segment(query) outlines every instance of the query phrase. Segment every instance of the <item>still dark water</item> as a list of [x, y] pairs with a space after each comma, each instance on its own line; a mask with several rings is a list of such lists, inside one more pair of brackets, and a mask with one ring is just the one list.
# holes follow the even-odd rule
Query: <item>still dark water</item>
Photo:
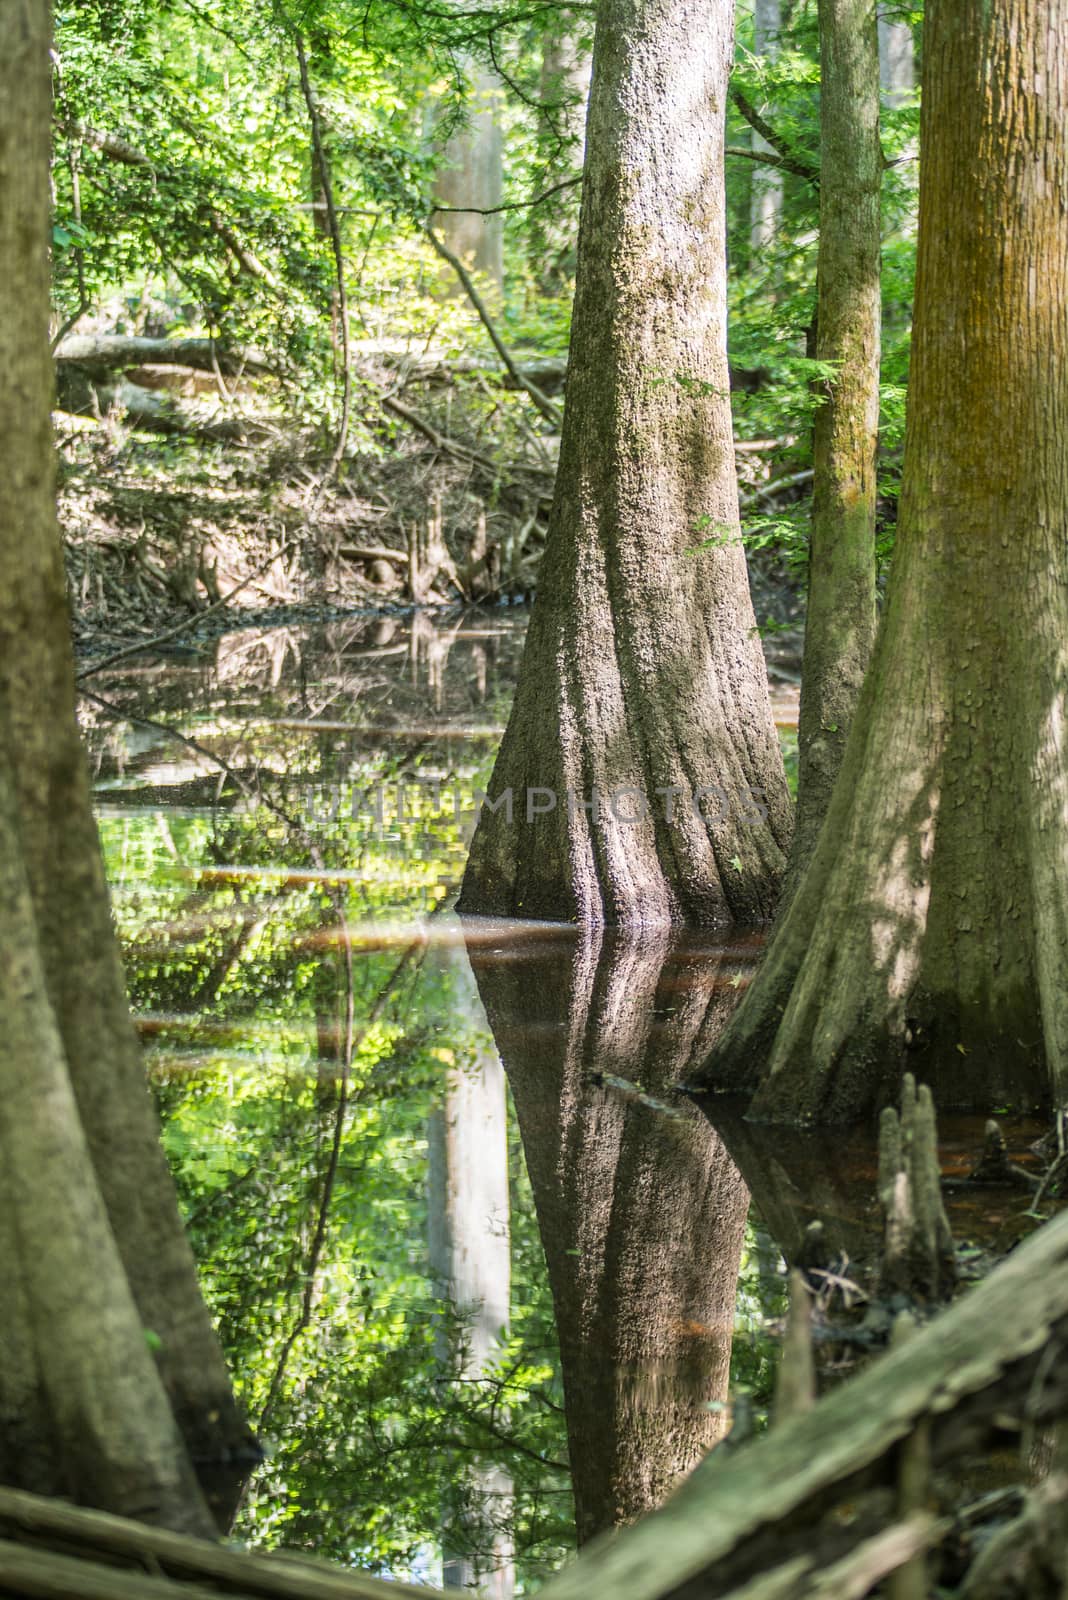
[[[743, 1394], [759, 1425], [770, 1397], [787, 1256], [815, 1214], [857, 1264], [876, 1237], [870, 1139], [756, 1134], [721, 1106], [712, 1123], [674, 1087], [706, 1053], [761, 955], [761, 931], [634, 941], [580, 936], [573, 928], [459, 921], [450, 911], [474, 817], [474, 791], [486, 784], [511, 697], [526, 619], [484, 612], [445, 619], [363, 617], [324, 627], [238, 631], [189, 654], [136, 662], [94, 681], [80, 708], [95, 771], [98, 814], [133, 1002], [186, 1219], [236, 1383], [269, 1455], [247, 1489], [234, 1534], [255, 1546], [301, 1548], [372, 1570], [502, 1597], [534, 1590], [588, 1534], [650, 1509], [726, 1430], [731, 1402]], [[995, 1248], [1024, 1226], [1015, 1207], [971, 1193], [953, 1217], [958, 1234]], [[965, 1118], [942, 1128], [944, 1166], [966, 1172], [981, 1130]], [[796, 688], [773, 678], [773, 698], [787, 751], [796, 719]], [[1016, 1154], [1035, 1130], [1005, 1122]]]

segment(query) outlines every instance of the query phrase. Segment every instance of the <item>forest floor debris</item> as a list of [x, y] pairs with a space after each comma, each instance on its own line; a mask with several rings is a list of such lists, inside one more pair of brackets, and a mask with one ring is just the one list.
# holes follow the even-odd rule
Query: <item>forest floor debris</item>
[[[558, 440], [526, 417], [522, 395], [490, 385], [484, 373], [423, 356], [398, 369], [395, 362], [368, 363], [360, 372], [361, 426], [333, 481], [324, 482], [323, 445], [312, 430], [264, 411], [264, 400], [249, 388], [228, 397], [257, 426], [204, 436], [146, 430], [118, 404], [94, 416], [57, 414], [60, 463], [60, 517], [65, 539], [76, 648], [81, 652], [107, 650], [175, 627], [185, 619], [200, 632], [199, 617], [233, 595], [214, 631], [268, 612], [339, 610], [529, 599], [534, 591], [551, 498]], [[785, 679], [798, 676], [803, 605], [798, 572], [769, 550], [751, 555], [754, 602], [770, 660], [780, 662]], [[800, 483], [777, 481], [770, 440], [739, 441], [738, 462], [742, 501], [803, 493]], [[204, 373], [160, 370], [160, 383], [205, 382]], [[541, 363], [536, 376], [557, 388], [560, 374]]]

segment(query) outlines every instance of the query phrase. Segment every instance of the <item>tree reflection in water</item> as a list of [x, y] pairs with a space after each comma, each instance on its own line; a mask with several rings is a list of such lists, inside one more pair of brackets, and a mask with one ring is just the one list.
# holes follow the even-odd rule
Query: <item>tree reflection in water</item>
[[674, 1485], [724, 1433], [736, 1289], [749, 1196], [738, 1171], [706, 1117], [672, 1088], [707, 1053], [760, 946], [744, 936], [718, 947], [690, 938], [630, 938], [542, 926], [519, 940], [502, 936], [497, 925], [466, 921], [470, 959], [514, 1098], [547, 1263], [559, 1335], [579, 1541], [629, 1521], [660, 1504]]

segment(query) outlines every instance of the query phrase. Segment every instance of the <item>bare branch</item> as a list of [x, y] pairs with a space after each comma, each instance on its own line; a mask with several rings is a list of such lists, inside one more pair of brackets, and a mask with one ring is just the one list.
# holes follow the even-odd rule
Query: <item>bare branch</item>
[[542, 414], [555, 428], [559, 428], [562, 419], [560, 410], [537, 385], [525, 376], [504, 344], [488, 311], [463, 263], [443, 242], [428, 223], [425, 230], [434, 249], [455, 271], [513, 382], [529, 396]]
[[819, 170], [810, 163], [795, 155], [786, 142], [776, 132], [746, 96], [740, 88], [732, 87], [730, 96], [736, 107], [745, 120], [767, 143], [779, 158], [782, 169], [800, 176], [815, 187], [819, 186]]

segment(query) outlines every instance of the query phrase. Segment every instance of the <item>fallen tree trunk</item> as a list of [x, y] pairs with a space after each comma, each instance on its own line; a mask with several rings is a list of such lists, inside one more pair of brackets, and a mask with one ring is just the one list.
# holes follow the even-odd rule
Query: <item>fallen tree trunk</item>
[[100, 417], [113, 408], [123, 411], [131, 426], [160, 434], [205, 440], [240, 443], [269, 436], [273, 429], [261, 420], [221, 412], [212, 405], [185, 399], [164, 391], [149, 389], [121, 378], [116, 381], [96, 382], [86, 375], [81, 382], [60, 381], [57, 387], [57, 405], [70, 414]]
[[86, 373], [101, 376], [148, 365], [178, 366], [228, 377], [269, 374], [273, 369], [265, 353], [242, 347], [231, 347], [209, 338], [152, 338], [113, 334], [65, 337], [53, 353], [57, 366], [76, 367]]
[[[516, 375], [489, 359], [476, 356], [449, 357], [422, 352], [412, 353], [390, 349], [365, 341], [353, 347], [357, 363], [362, 359], [403, 373], [405, 381], [447, 386], [459, 376], [488, 372], [505, 389], [517, 390], [533, 383], [544, 395], [553, 396], [563, 394], [568, 362], [563, 358], [541, 357], [513, 362]], [[770, 370], [741, 368], [729, 364], [730, 390], [754, 393], [768, 386], [772, 381]]]
[[[932, 1468], [960, 1460], [962, 1454], [1057, 1417], [1068, 1410], [1068, 1366], [1056, 1357], [1068, 1335], [1068, 1214], [1045, 1225], [981, 1284], [910, 1340], [825, 1397], [813, 1410], [746, 1444], [714, 1451], [666, 1505], [623, 1535], [594, 1543], [578, 1562], [544, 1588], [545, 1600], [684, 1600], [825, 1596], [864, 1595], [874, 1582], [943, 1534], [944, 1526], [905, 1515], [898, 1502], [897, 1481], [901, 1452], [919, 1428], [926, 1428]], [[883, 1561], [895, 1530], [901, 1535], [891, 1567]], [[871, 1583], [856, 1587], [857, 1563]], [[828, 1582], [838, 1568], [842, 1584]]]
[[[665, 1507], [626, 1532], [592, 1543], [582, 1557], [543, 1590], [547, 1600], [804, 1600], [855, 1600], [944, 1537], [952, 1522], [902, 1506], [899, 1486], [902, 1458], [921, 1429], [932, 1468], [960, 1462], [964, 1453], [1062, 1415], [1068, 1407], [1068, 1370], [1058, 1357], [1068, 1333], [1068, 1214], [1044, 1227], [954, 1307], [807, 1412], [783, 1422], [768, 1436], [713, 1452]], [[338, 1570], [312, 1560], [256, 1555], [27, 1494], [0, 1489], [0, 1593], [93, 1600], [164, 1600], [178, 1581], [195, 1600], [208, 1592], [291, 1600], [396, 1600], [433, 1593]], [[116, 1573], [115, 1562], [150, 1568], [159, 1577]]]
[[431, 1600], [438, 1590], [382, 1580], [308, 1557], [257, 1554], [18, 1491], [0, 1488], [0, 1594], [97, 1600], [159, 1600], [181, 1595], [193, 1600], [223, 1594], [283, 1600]]

